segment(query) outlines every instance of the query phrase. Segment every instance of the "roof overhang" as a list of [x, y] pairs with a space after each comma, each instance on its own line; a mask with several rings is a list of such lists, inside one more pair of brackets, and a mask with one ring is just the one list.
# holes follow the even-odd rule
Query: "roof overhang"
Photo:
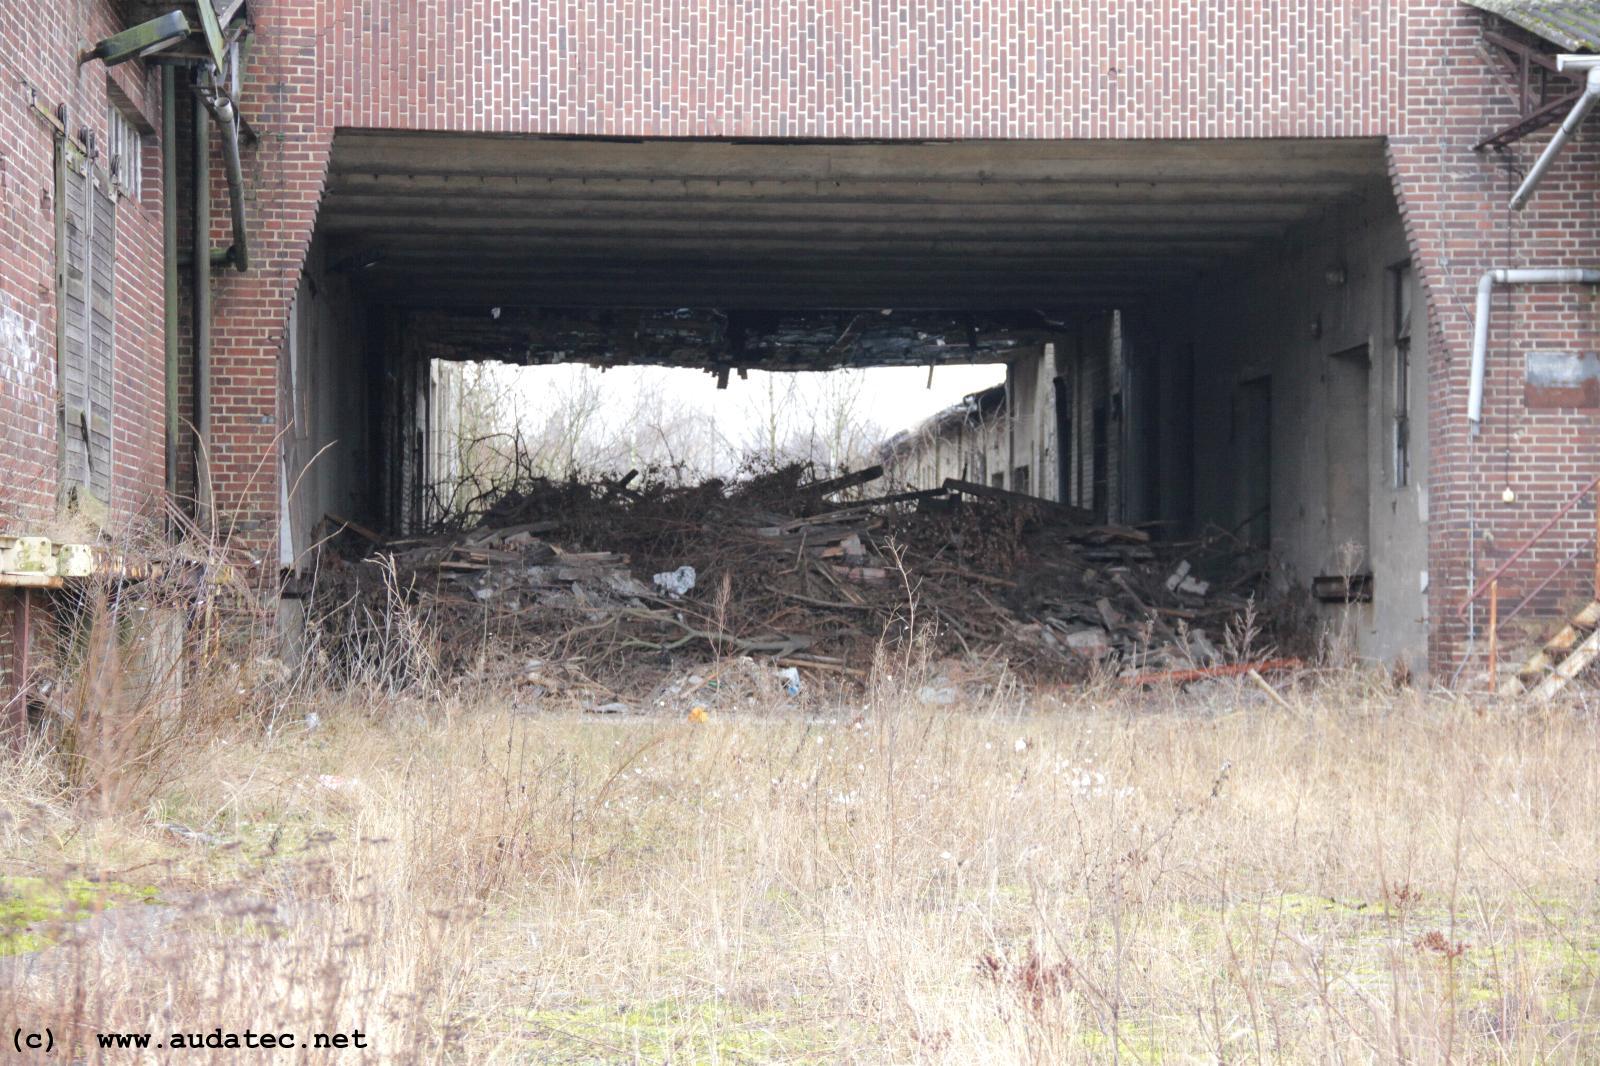
[[1554, 43], [1567, 52], [1600, 52], [1600, 0], [1464, 0], [1468, 5], [1493, 14], [1537, 36]]

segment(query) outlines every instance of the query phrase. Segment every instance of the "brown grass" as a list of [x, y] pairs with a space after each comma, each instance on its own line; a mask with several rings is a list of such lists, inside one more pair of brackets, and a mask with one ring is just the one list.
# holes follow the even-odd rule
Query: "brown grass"
[[[0, 765], [0, 921], [31, 913], [27, 943], [0, 928], [0, 950], [54, 945], [0, 959], [0, 1026], [51, 1032], [92, 1061], [171, 1061], [92, 1049], [97, 1030], [365, 1032], [369, 1050], [332, 1053], [350, 1062], [755, 1062], [1573, 1062], [1600, 1061], [1600, 777], [1595, 719], [1571, 709], [1536, 718], [1486, 712], [1347, 673], [1289, 695], [1289, 711], [1246, 683], [1160, 700], [1103, 690], [1041, 696], [993, 690], [945, 707], [919, 703], [924, 671], [900, 665], [862, 700], [821, 692], [734, 707], [701, 690], [710, 720], [690, 723], [676, 705], [649, 719], [513, 712], [493, 696], [421, 700], [320, 697], [318, 729], [281, 715], [270, 729], [213, 729], [184, 743], [147, 790], [125, 789], [117, 804], [68, 780], [54, 751]], [[224, 1051], [187, 1053], [182, 1061], [251, 1061]]]

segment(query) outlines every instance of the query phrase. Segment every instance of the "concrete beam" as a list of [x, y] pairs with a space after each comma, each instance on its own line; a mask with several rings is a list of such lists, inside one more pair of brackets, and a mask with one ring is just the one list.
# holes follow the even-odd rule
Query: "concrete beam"
[[967, 284], [903, 284], [892, 289], [855, 285], [756, 285], [741, 287], [688, 284], [675, 287], [647, 284], [573, 286], [554, 282], [481, 281], [464, 284], [409, 279], [401, 282], [380, 282], [362, 292], [372, 304], [487, 308], [531, 303], [594, 308], [616, 307], [654, 309], [701, 304], [727, 310], [883, 309], [960, 310], [976, 311], [1085, 308], [1108, 309], [1133, 306], [1159, 298], [1161, 290], [1065, 284], [1024, 288], [975, 288]]
[[[559, 260], [574, 255], [632, 257], [673, 252], [671, 259], [687, 264], [714, 265], [742, 259], [788, 260], [797, 257], [826, 258], [848, 256], [864, 259], [949, 260], [963, 261], [973, 273], [992, 268], [973, 257], [993, 257], [1019, 267], [1045, 268], [1091, 257], [1110, 262], [1180, 258], [1214, 258], [1244, 253], [1257, 245], [1249, 240], [1177, 240], [1162, 238], [1117, 238], [1048, 240], [1021, 244], [992, 240], [915, 237], [901, 240], [747, 238], [710, 241], [687, 237], [594, 236], [579, 242], [559, 236], [521, 236], [510, 238], [491, 232], [460, 232], [446, 236], [398, 234], [373, 239], [372, 244], [383, 251], [384, 258], [421, 257], [424, 261], [509, 264], [542, 258]], [[839, 269], [854, 269], [857, 264], [840, 262]]]
[[957, 224], [988, 225], [1088, 222], [1100, 224], [1205, 222], [1285, 225], [1306, 217], [1317, 205], [1299, 202], [1213, 200], [1175, 203], [1127, 203], [1107, 204], [1055, 203], [1016, 204], [988, 201], [953, 203], [906, 203], [822, 201], [805, 204], [680, 197], [639, 200], [613, 200], [530, 196], [414, 194], [360, 187], [330, 190], [321, 207], [322, 224], [344, 228], [399, 214], [413, 220], [420, 217], [642, 221], [718, 221], [784, 224], [899, 222], [914, 225]]
[[586, 140], [541, 140], [527, 137], [398, 131], [341, 131], [335, 138], [332, 167], [335, 171], [383, 174], [467, 174], [541, 178], [634, 179], [735, 181], [804, 180], [833, 182], [912, 183], [931, 180], [966, 183], [1112, 181], [1135, 174], [1148, 179], [1225, 180], [1264, 170], [1282, 178], [1306, 180], [1361, 180], [1382, 164], [1382, 145], [1378, 139], [1332, 140], [963, 141], [940, 144], [758, 144], [668, 139], [633, 142]]
[[1154, 239], [1222, 241], [1277, 239], [1287, 227], [1279, 222], [1204, 221], [1110, 222], [1036, 220], [1030, 223], [999, 224], [989, 221], [944, 221], [928, 226], [889, 222], [844, 222], [810, 219], [740, 221], [685, 219], [653, 220], [498, 217], [487, 211], [421, 217], [407, 214], [356, 214], [345, 211], [328, 214], [322, 230], [329, 235], [403, 233], [408, 236], [435, 235], [451, 238], [500, 236], [508, 240], [566, 234], [578, 242], [594, 238], [635, 240], [676, 239], [727, 242], [762, 241], [871, 241], [888, 248], [900, 243], [971, 241], [986, 244], [1035, 244], [1047, 247], [1058, 241], [1133, 241]]
[[1012, 183], [1000, 178], [981, 183], [933, 179], [893, 185], [804, 180], [726, 181], [719, 178], [536, 178], [526, 175], [429, 174], [415, 171], [385, 175], [336, 171], [329, 175], [329, 196], [375, 190], [391, 196], [477, 197], [588, 202], [620, 201], [823, 203], [973, 205], [996, 204], [1179, 204], [1217, 201], [1308, 205], [1359, 196], [1364, 184], [1343, 180], [1286, 180], [1264, 169], [1216, 181], [1163, 181], [1132, 173], [1101, 181]]

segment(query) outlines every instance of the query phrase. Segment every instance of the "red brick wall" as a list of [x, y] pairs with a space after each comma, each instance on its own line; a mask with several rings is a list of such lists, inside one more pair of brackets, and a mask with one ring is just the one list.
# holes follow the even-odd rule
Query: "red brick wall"
[[216, 330], [217, 390], [244, 402], [215, 415], [218, 502], [266, 552], [277, 510], [277, 478], [258, 461], [272, 446], [273, 379], [294, 281], [309, 240], [334, 128], [341, 126], [475, 130], [596, 135], [886, 138], [985, 138], [1368, 136], [1384, 134], [1403, 103], [1410, 5], [1389, 0], [1293, 0], [1266, 8], [1191, 0], [1131, 0], [1093, 5], [1048, 5], [1011, 0], [939, 5], [888, 5], [872, 0], [833, 4], [719, 2], [507, 3], [500, 0], [254, 0], [257, 34], [244, 112], [268, 136], [251, 161], [253, 253], [259, 266], [249, 276], [220, 278]]
[[[54, 131], [30, 104], [36, 100], [51, 114], [64, 103], [73, 135], [86, 126], [105, 145], [109, 77], [152, 130], [161, 126], [159, 75], [135, 62], [109, 72], [101, 64], [76, 65], [78, 49], [124, 26], [111, 0], [0, 3], [0, 289], [0, 532], [37, 531], [55, 514], [59, 448], [57, 422]], [[147, 134], [141, 202], [123, 198], [118, 207], [114, 371], [117, 406], [113, 418], [112, 522], [121, 524], [160, 514], [164, 487], [162, 229], [159, 143]], [[0, 593], [0, 704], [9, 696], [13, 596]]]
[[[109, 76], [152, 129], [160, 130], [160, 74], [135, 62], [110, 71], [99, 63], [76, 65], [78, 49], [124, 26], [111, 0], [53, 0], [49, 3], [0, 4], [0, 215], [0, 427], [0, 532], [35, 526], [53, 515], [57, 491], [57, 428], [54, 158], [53, 131], [28, 103], [35, 98], [50, 111], [65, 103], [72, 133], [88, 126], [105, 145]], [[159, 512], [164, 478], [162, 236], [159, 148], [156, 136], [147, 134], [142, 201], [123, 198], [118, 207], [115, 350], [116, 408], [114, 415], [112, 511], [119, 522]]]
[[[310, 234], [333, 129], [339, 125], [609, 135], [714, 136], [1144, 138], [1386, 135], [1392, 169], [1432, 316], [1431, 609], [1436, 663], [1450, 659], [1462, 627], [1446, 622], [1468, 584], [1469, 528], [1491, 528], [1502, 546], [1525, 534], [1547, 506], [1587, 476], [1597, 419], [1589, 413], [1521, 411], [1519, 354], [1530, 345], [1596, 347], [1591, 295], [1514, 293], [1499, 298], [1485, 436], [1468, 443], [1464, 415], [1472, 287], [1489, 265], [1579, 265], [1597, 222], [1592, 146], [1569, 151], [1525, 216], [1507, 212], [1512, 163], [1525, 168], [1544, 136], [1499, 158], [1470, 150], [1483, 133], [1514, 117], [1512, 98], [1477, 51], [1478, 14], [1464, 5], [1416, 0], [1291, 0], [1271, 6], [1129, 0], [1086, 6], [993, 1], [956, 5], [664, 3], [636, 0], [607, 4], [384, 0], [256, 0], [259, 35], [247, 112], [270, 135], [255, 161], [258, 272], [225, 281], [219, 302], [218, 359], [230, 368], [218, 388], [245, 400], [219, 429], [224, 503], [252, 530], [269, 537], [276, 509], [276, 482], [252, 472], [273, 431], [254, 414], [272, 411], [271, 381], [285, 321], [286, 301]], [[1586, 513], [1575, 517], [1549, 552], [1562, 554], [1588, 532]], [[1519, 503], [1499, 504], [1500, 471], [1509, 466]]]
[[[1546, 131], [1501, 154], [1472, 152], [1473, 142], [1517, 117], [1512, 92], [1474, 53], [1480, 25], [1475, 11], [1460, 5], [1436, 5], [1437, 11], [1413, 16], [1417, 58], [1406, 88], [1405, 109], [1389, 142], [1401, 205], [1430, 297], [1432, 316], [1430, 563], [1433, 662], [1457, 663], [1465, 630], [1455, 611], [1469, 591], [1471, 574], [1481, 579], [1600, 469], [1595, 443], [1600, 411], [1528, 410], [1523, 403], [1523, 356], [1529, 349], [1592, 350], [1600, 348], [1594, 286], [1543, 287], [1497, 291], [1494, 305], [1483, 431], [1475, 440], [1468, 435], [1466, 417], [1473, 304], [1477, 280], [1486, 269], [1504, 266], [1593, 266], [1600, 263], [1595, 237], [1600, 228], [1600, 157], [1592, 128], [1567, 148], [1528, 207], [1521, 213], [1508, 209], [1510, 194], [1549, 139]], [[1575, 547], [1586, 552], [1555, 592], [1574, 596], [1592, 582], [1593, 505], [1585, 502], [1539, 548], [1507, 573], [1507, 598], [1519, 598]], [[1508, 483], [1518, 498], [1510, 505], [1500, 499]]]

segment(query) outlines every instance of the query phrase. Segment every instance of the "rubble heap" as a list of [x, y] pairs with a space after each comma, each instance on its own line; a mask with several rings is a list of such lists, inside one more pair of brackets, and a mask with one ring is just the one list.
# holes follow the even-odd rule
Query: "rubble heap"
[[732, 483], [713, 481], [686, 487], [618, 480], [528, 480], [503, 490], [464, 527], [373, 544], [347, 530], [334, 543], [359, 544], [362, 552], [324, 561], [314, 594], [320, 615], [336, 630], [382, 620], [396, 597], [436, 635], [439, 669], [456, 674], [483, 671], [493, 648], [509, 662], [530, 655], [571, 664], [618, 691], [631, 673], [657, 675], [677, 657], [757, 656], [799, 668], [863, 677], [878, 646], [902, 642], [914, 628], [935, 655], [1001, 662], [1027, 676], [1057, 681], [1083, 675], [1095, 667], [1143, 671], [1202, 666], [1220, 660], [1226, 627], [1247, 609], [1259, 566], [1236, 572], [1225, 586], [1204, 581], [1189, 559], [1201, 545], [1159, 545], [1144, 530], [1100, 523], [1076, 508], [951, 479], [940, 489], [861, 496], [880, 468], [816, 482], [794, 466]]

